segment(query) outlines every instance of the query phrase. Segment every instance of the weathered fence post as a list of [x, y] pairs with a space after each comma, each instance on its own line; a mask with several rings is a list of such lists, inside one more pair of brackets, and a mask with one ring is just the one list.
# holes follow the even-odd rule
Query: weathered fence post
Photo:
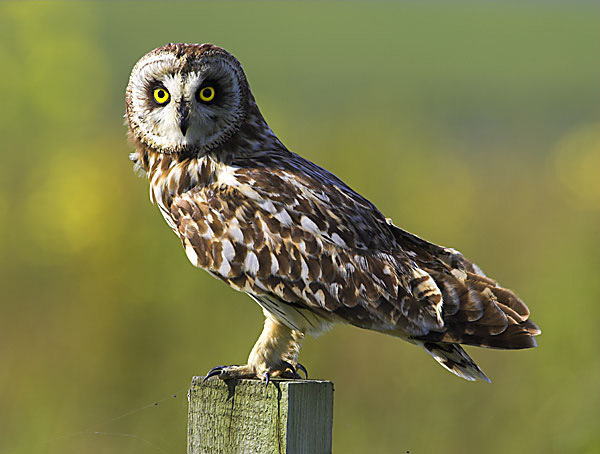
[[306, 380], [272, 380], [268, 386], [257, 380], [232, 380], [224, 381], [214, 378], [202, 383], [202, 377], [194, 377], [188, 396], [189, 405], [188, 422], [188, 454], [244, 454], [248, 453], [269, 454], [331, 454], [333, 413], [333, 383], [328, 381]]

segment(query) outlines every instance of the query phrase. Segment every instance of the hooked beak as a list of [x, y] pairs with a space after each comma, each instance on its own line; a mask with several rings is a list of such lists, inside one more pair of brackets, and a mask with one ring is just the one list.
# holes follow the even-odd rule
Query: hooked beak
[[189, 107], [183, 98], [182, 98], [177, 109], [177, 112], [179, 116], [179, 127], [184, 137], [185, 136], [189, 125]]

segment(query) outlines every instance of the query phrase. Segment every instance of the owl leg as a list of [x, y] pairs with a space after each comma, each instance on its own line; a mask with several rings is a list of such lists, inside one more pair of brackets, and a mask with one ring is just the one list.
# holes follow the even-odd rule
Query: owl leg
[[301, 378], [296, 371], [296, 369], [302, 370], [307, 377], [306, 369], [297, 360], [302, 340], [304, 336], [302, 332], [294, 330], [281, 323], [271, 316], [267, 315], [262, 333], [251, 351], [246, 365], [219, 366], [212, 368], [204, 379], [205, 380], [213, 376], [217, 376], [222, 379], [243, 378], [258, 378], [267, 382], [271, 377], [294, 378]]

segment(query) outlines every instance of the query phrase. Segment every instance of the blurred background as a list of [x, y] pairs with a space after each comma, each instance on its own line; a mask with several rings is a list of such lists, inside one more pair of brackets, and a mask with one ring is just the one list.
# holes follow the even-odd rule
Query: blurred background
[[148, 181], [133, 174], [124, 122], [124, 93], [131, 68], [144, 53], [168, 42], [214, 42], [235, 54], [244, 66], [258, 103], [271, 127], [288, 147], [337, 174], [404, 228], [434, 242], [455, 247], [527, 302], [543, 332], [536, 350], [512, 352], [468, 349], [494, 383], [469, 383], [447, 373], [423, 351], [394, 338], [343, 326], [305, 344], [300, 357], [313, 377], [335, 381], [334, 453], [433, 453], [600, 453], [600, 329], [600, 102], [599, 13], [596, 2], [425, 2], [210, 2], [104, 2], [100, 3], [4, 2], [0, 5], [0, 220], [0, 453], [175, 453], [186, 451], [186, 391], [192, 376], [204, 374], [213, 365], [243, 363], [261, 329], [263, 317], [258, 305], [190, 265], [178, 240], [148, 200]]

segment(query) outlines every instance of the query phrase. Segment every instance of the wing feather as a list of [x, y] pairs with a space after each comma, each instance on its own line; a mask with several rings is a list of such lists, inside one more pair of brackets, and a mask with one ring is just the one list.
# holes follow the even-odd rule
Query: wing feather
[[446, 329], [442, 332], [433, 332], [414, 338], [427, 341], [460, 343], [495, 348], [517, 349], [537, 346], [534, 337], [542, 332], [529, 318], [529, 308], [511, 291], [501, 287], [498, 283], [487, 277], [479, 267], [466, 259], [457, 251], [430, 243], [394, 226], [394, 231], [400, 246], [412, 252], [418, 265], [430, 273], [442, 290], [444, 301], [443, 317]]

